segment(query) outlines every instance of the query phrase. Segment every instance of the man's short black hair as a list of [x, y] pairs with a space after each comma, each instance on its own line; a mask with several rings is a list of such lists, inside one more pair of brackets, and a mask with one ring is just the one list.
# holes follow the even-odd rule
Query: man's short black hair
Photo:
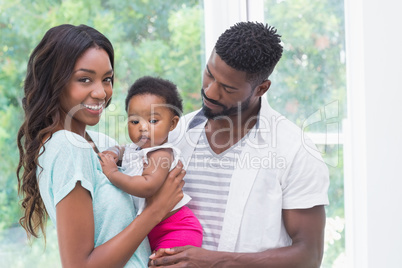
[[174, 114], [180, 117], [183, 111], [182, 103], [182, 99], [177, 89], [176, 85], [169, 81], [158, 77], [145, 76], [136, 80], [129, 90], [126, 99], [125, 103], [126, 107], [126, 111], [128, 111], [129, 102], [133, 96], [147, 94], [155, 95], [160, 97], [164, 99], [171, 109]]
[[248, 81], [255, 86], [259, 84], [270, 76], [282, 55], [283, 49], [280, 38], [281, 36], [277, 34], [277, 30], [273, 27], [256, 22], [240, 22], [227, 29], [219, 38], [215, 46], [215, 51], [224, 62], [231, 67], [237, 70], [246, 72]]

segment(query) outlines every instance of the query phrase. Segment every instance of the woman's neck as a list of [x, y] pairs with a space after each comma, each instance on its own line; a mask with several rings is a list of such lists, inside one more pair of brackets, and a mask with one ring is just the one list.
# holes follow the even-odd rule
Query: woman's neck
[[79, 124], [75, 119], [64, 113], [63, 113], [61, 117], [63, 117], [61, 119], [57, 130], [66, 130], [72, 132], [85, 138], [86, 129], [86, 125], [84, 124]]

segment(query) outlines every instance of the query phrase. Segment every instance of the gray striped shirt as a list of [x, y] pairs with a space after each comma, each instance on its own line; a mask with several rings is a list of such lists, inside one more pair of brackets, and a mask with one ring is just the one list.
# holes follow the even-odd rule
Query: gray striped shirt
[[237, 156], [241, 153], [242, 146], [244, 142], [244, 138], [232, 147], [218, 155], [211, 149], [205, 134], [205, 129], [201, 135], [188, 166], [186, 170], [185, 185], [183, 190], [193, 198], [187, 205], [194, 213], [199, 220], [204, 229], [203, 248], [211, 250], [217, 250], [223, 223], [232, 174], [235, 168]]

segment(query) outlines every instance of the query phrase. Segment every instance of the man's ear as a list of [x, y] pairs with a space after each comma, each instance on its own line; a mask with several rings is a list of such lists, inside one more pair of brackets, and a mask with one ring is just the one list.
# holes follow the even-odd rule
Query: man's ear
[[271, 85], [271, 81], [267, 79], [268, 80], [264, 80], [261, 84], [257, 86], [256, 91], [256, 96], [260, 97], [266, 93], [269, 89]]
[[174, 130], [176, 127], [179, 121], [179, 116], [175, 115], [177, 116], [174, 116], [171, 120], [171, 124], [170, 131]]

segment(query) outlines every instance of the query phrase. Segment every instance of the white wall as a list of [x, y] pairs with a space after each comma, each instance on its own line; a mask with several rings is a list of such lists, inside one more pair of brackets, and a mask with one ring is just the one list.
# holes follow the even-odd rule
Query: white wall
[[402, 85], [401, 81], [402, 73], [402, 37], [401, 33], [402, 19], [400, 12], [402, 5], [402, 1], [386, 0], [381, 1], [371, 0], [345, 0], [347, 65], [348, 91], [348, 111], [349, 135], [345, 142], [345, 195], [347, 252], [349, 261], [349, 267], [401, 267], [402, 215], [402, 175], [399, 167], [402, 166]]

